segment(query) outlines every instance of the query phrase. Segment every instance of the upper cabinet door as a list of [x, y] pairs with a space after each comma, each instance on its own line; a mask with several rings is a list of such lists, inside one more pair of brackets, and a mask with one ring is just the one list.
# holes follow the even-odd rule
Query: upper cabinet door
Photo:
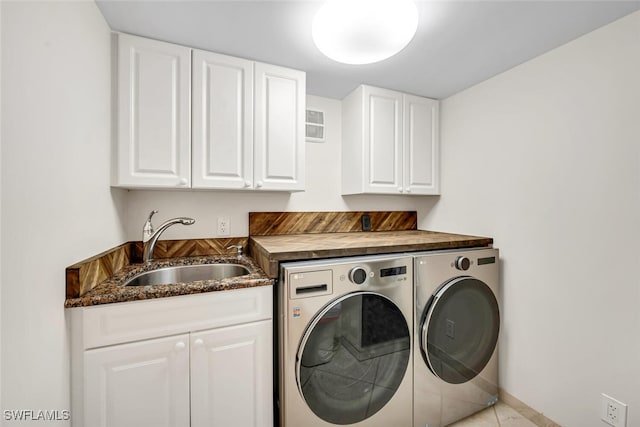
[[305, 154], [304, 125], [306, 81], [304, 72], [261, 63], [255, 63], [255, 101], [254, 154], [254, 184], [256, 189], [293, 191], [304, 190], [304, 168]]
[[193, 50], [193, 129], [192, 184], [194, 188], [217, 188], [234, 189], [251, 188], [253, 184], [253, 61], [197, 50]]
[[368, 86], [364, 86], [363, 92], [366, 111], [363, 118], [364, 144], [364, 174], [365, 178], [364, 191], [374, 193], [388, 193], [397, 194], [402, 192], [402, 117], [403, 111], [402, 94], [392, 91]]
[[153, 40], [118, 33], [118, 128], [117, 159], [113, 185], [127, 187], [190, 187], [190, 99], [191, 49]]
[[404, 95], [404, 171], [403, 188], [405, 193], [430, 195], [439, 194], [439, 137], [438, 133], [439, 115], [439, 104], [437, 100], [409, 95]]

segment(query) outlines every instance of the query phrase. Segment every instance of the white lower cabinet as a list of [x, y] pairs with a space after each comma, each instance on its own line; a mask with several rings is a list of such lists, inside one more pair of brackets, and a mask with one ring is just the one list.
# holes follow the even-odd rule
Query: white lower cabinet
[[72, 309], [72, 426], [99, 427], [273, 427], [273, 369], [272, 288], [261, 287], [126, 303]]
[[121, 345], [112, 346], [87, 351], [85, 355], [85, 426], [108, 427], [138, 427], [142, 426], [167, 427], [189, 426], [190, 415], [189, 392], [189, 334]]
[[[191, 334], [191, 427], [219, 426], [232, 427], [261, 426], [272, 426], [272, 382], [270, 378], [265, 378], [265, 372], [271, 372], [272, 366], [271, 347], [272, 324], [270, 320]], [[235, 366], [242, 369], [231, 369]]]

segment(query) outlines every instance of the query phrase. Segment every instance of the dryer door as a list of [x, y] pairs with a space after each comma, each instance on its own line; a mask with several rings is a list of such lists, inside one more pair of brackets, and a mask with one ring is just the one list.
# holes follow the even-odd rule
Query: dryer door
[[500, 318], [498, 304], [492, 290], [483, 282], [471, 277], [458, 277], [444, 284], [432, 297], [423, 315], [421, 342], [422, 353], [429, 367], [434, 374], [448, 383], [459, 384], [469, 381], [480, 373], [489, 361], [496, 347], [499, 331]]
[[410, 360], [410, 339], [408, 322], [399, 308], [388, 298], [380, 294], [368, 292], [358, 292], [343, 296], [331, 302], [316, 315], [306, 330], [297, 353], [296, 371], [299, 390], [310, 409], [320, 418], [330, 423], [343, 425], [357, 423], [373, 415], [389, 401], [402, 382]]

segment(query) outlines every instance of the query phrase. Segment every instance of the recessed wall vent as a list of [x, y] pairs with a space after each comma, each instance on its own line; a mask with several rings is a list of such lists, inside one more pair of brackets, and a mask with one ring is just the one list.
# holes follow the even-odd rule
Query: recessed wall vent
[[310, 110], [306, 110], [306, 140], [309, 142], [324, 142], [325, 140], [324, 112], [320, 111]]

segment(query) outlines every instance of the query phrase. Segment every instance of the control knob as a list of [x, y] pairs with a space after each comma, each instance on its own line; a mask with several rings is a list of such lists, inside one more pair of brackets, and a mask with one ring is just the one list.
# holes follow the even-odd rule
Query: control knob
[[471, 261], [465, 256], [458, 256], [456, 260], [455, 261], [455, 266], [458, 270], [465, 271], [469, 269], [471, 264]]
[[367, 273], [365, 269], [361, 267], [354, 267], [349, 273], [349, 277], [350, 281], [354, 283], [354, 284], [361, 285], [366, 281], [367, 277]]

